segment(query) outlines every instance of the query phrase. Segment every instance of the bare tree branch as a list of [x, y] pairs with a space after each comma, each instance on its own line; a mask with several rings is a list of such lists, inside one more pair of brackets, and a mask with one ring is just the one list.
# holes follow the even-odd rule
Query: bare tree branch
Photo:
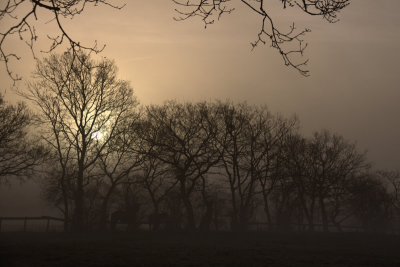
[[28, 128], [32, 121], [32, 117], [25, 105], [21, 103], [15, 106], [7, 105], [3, 100], [2, 96], [0, 94], [0, 183], [5, 181], [12, 176], [16, 176], [21, 177], [26, 176], [32, 173], [38, 165], [40, 165], [45, 158], [46, 153], [44, 148], [42, 146], [31, 143], [27, 134]]
[[6, 70], [10, 78], [15, 82], [22, 79], [19, 75], [13, 72], [11, 65], [12, 61], [21, 59], [21, 57], [8, 49], [6, 45], [10, 39], [17, 37], [28, 46], [35, 59], [36, 57], [36, 50], [34, 46], [37, 41], [39, 36], [35, 28], [36, 22], [40, 19], [38, 16], [39, 11], [46, 11], [52, 18], [48, 21], [55, 24], [59, 31], [58, 35], [54, 36], [46, 35], [51, 42], [50, 48], [42, 52], [48, 53], [53, 51], [58, 47], [65, 43], [69, 44], [69, 50], [74, 53], [80, 50], [84, 50], [96, 53], [102, 52], [106, 45], [99, 47], [96, 40], [93, 45], [86, 45], [81, 43], [77, 40], [65, 29], [63, 20], [67, 19], [71, 19], [83, 13], [89, 4], [93, 6], [106, 5], [116, 9], [120, 9], [124, 7], [111, 4], [109, 0], [6, 0], [0, 6], [0, 24], [5, 25], [10, 25], [5, 28], [0, 30], [0, 61], [4, 62]]
[[[270, 11], [265, 8], [270, 0], [241, 0], [239, 1], [255, 13], [261, 19], [260, 28], [255, 41], [251, 43], [253, 49], [260, 44], [270, 44], [271, 47], [276, 49], [281, 56], [285, 65], [295, 69], [300, 72], [303, 76], [309, 76], [309, 71], [307, 68], [308, 59], [301, 59], [307, 46], [303, 39], [304, 35], [311, 31], [308, 28], [300, 30], [296, 28], [294, 22], [287, 31], [280, 30], [275, 24]], [[180, 21], [189, 19], [195, 17], [200, 17], [204, 23], [205, 27], [215, 22], [214, 16], [220, 19], [224, 13], [230, 14], [235, 9], [229, 5], [233, 0], [172, 0], [177, 6], [176, 11], [178, 15], [175, 20]], [[338, 21], [337, 14], [344, 8], [350, 4], [350, 0], [280, 0], [284, 8], [296, 6], [309, 15], [320, 16], [332, 23]]]

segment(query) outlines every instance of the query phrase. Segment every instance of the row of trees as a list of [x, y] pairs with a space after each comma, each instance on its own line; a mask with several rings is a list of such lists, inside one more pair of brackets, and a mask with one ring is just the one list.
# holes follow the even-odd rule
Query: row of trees
[[[370, 230], [388, 226], [400, 213], [399, 185], [400, 177], [398, 173], [371, 171], [365, 153], [360, 153], [355, 145], [328, 131], [319, 131], [307, 139], [298, 132], [299, 120], [295, 117], [288, 118], [271, 112], [264, 106], [252, 106], [245, 103], [217, 102], [186, 103], [168, 102], [164, 104], [140, 107], [128, 82], [117, 79], [117, 70], [113, 62], [106, 59], [96, 62], [86, 54], [64, 53], [39, 61], [32, 81], [22, 95], [35, 104], [36, 116], [29, 115], [23, 105], [3, 108], [12, 110], [12, 114], [33, 120], [35, 129], [40, 133], [40, 147], [32, 145], [32, 152], [18, 154], [29, 155], [26, 170], [36, 166], [43, 175], [44, 196], [62, 212], [66, 220], [66, 228], [80, 231], [95, 227], [106, 228], [110, 213], [117, 210], [133, 226], [149, 218], [169, 218], [162, 222], [170, 227], [191, 230], [204, 230], [228, 228], [243, 231], [254, 221], [266, 221], [269, 227], [289, 228], [293, 224], [306, 225], [311, 231], [320, 223], [326, 231], [331, 224], [340, 230], [347, 224], [361, 224]], [[17, 128], [13, 126], [24, 137], [28, 120]], [[5, 149], [3, 155], [13, 155]], [[20, 148], [10, 143], [9, 148]], [[13, 117], [4, 113], [6, 118]], [[156, 229], [160, 222], [156, 220]]]

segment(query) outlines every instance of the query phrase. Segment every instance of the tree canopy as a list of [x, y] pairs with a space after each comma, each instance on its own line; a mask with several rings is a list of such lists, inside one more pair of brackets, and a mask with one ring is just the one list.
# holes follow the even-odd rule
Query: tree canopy
[[33, 169], [41, 163], [46, 151], [39, 145], [34, 145], [28, 134], [28, 129], [32, 121], [32, 116], [26, 106], [22, 103], [15, 105], [10, 105], [5, 102], [2, 95], [0, 95], [0, 184], [12, 176], [17, 176], [21, 177], [26, 176], [32, 173]]

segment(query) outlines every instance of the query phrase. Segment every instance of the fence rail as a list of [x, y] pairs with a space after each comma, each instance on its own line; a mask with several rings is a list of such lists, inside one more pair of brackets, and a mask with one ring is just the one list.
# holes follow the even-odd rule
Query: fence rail
[[23, 231], [26, 232], [28, 227], [28, 222], [31, 221], [42, 221], [46, 223], [45, 230], [47, 233], [50, 229], [51, 223], [51, 221], [62, 222], [64, 222], [64, 219], [50, 216], [39, 216], [35, 217], [0, 217], [0, 232], [2, 232], [3, 224], [3, 222], [8, 221], [23, 221]]
[[[328, 232], [373, 232], [375, 231], [359, 225], [340, 225], [340, 229], [335, 225], [329, 223], [328, 228]], [[285, 229], [283, 225], [275, 224], [271, 224], [264, 222], [252, 222], [248, 224], [252, 230], [261, 231], [269, 231], [275, 229]], [[310, 229], [310, 224], [291, 223], [286, 225], [290, 229], [294, 231], [306, 231]], [[375, 232], [383, 232], [398, 235], [400, 235], [400, 227], [395, 227], [391, 227], [381, 228], [376, 228]], [[316, 222], [313, 226], [313, 231], [318, 232], [322, 232], [325, 225]]]
[[[66, 221], [62, 218], [60, 218], [49, 216], [40, 216], [30, 217], [26, 216], [24, 217], [0, 217], [0, 232], [4, 232], [5, 228], [4, 222], [9, 221], [22, 221], [22, 231], [27, 232], [30, 221], [43, 222], [41, 229], [43, 230], [43, 225], [45, 233], [51, 230], [52, 221], [54, 227], [54, 222], [58, 223], [58, 226]], [[269, 224], [265, 222], [252, 222], [248, 224], [249, 230], [258, 231], [272, 231], [276, 230], [281, 229], [283, 225], [275, 224]], [[328, 230], [331, 232], [366, 232], [370, 231], [364, 227], [356, 225], [342, 225], [340, 230], [334, 225], [328, 225]], [[310, 228], [308, 224], [292, 223], [285, 225], [294, 231], [306, 231]], [[385, 229], [378, 229], [379, 232], [384, 232], [397, 235], [400, 235], [400, 228], [391, 226]], [[318, 232], [323, 231], [323, 225], [317, 223], [313, 225], [313, 231]], [[149, 222], [141, 222], [140, 225], [146, 225], [148, 226]], [[63, 224], [62, 227], [59, 227], [60, 231], [64, 231]], [[150, 227], [147, 227], [144, 229], [150, 229]], [[116, 223], [119, 224], [125, 224], [123, 223]]]

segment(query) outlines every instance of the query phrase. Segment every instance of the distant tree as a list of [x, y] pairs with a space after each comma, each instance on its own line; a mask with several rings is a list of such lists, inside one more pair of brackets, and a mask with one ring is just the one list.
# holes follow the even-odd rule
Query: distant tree
[[[157, 144], [153, 142], [156, 135], [154, 131], [159, 131], [154, 126], [151, 119], [150, 119], [144, 114], [138, 128], [134, 129], [133, 132], [137, 132], [138, 138], [143, 140], [140, 146], [140, 154], [144, 157], [141, 162], [140, 169], [137, 173], [140, 178], [138, 182], [141, 186], [148, 194], [153, 208], [151, 216], [155, 218], [165, 211], [162, 210], [162, 205], [171, 190], [176, 186], [178, 181], [174, 178], [174, 173], [169, 164], [158, 158], [158, 155], [154, 155]], [[153, 226], [156, 231], [158, 227], [157, 223]]]
[[[178, 182], [178, 180], [174, 177], [174, 173], [165, 162], [160, 160], [156, 157], [150, 155], [147, 150], [147, 155], [144, 159], [141, 165], [140, 176], [139, 182], [144, 189], [148, 194], [153, 207], [153, 212], [148, 216], [153, 216], [153, 218], [157, 218], [163, 213], [167, 212], [166, 208], [163, 209], [164, 204], [171, 190], [175, 189]], [[159, 223], [156, 219], [153, 226], [153, 230], [158, 230]]]
[[99, 48], [96, 41], [93, 46], [87, 46], [75, 39], [65, 27], [65, 19], [71, 19], [82, 14], [90, 6], [104, 5], [119, 9], [123, 7], [114, 5], [109, 0], [4, 0], [0, 5], [0, 23], [2, 27], [0, 34], [0, 61], [3, 61], [9, 76], [15, 81], [21, 79], [18, 75], [14, 74], [10, 66], [11, 60], [20, 60], [20, 56], [16, 54], [8, 44], [10, 39], [17, 38], [26, 44], [31, 51], [34, 57], [36, 53], [35, 44], [40, 36], [36, 27], [38, 19], [45, 18], [49, 23], [53, 23], [60, 33], [56, 36], [44, 35], [52, 42], [46, 52], [51, 52], [59, 46], [65, 43], [69, 45], [70, 51], [74, 52], [82, 49], [92, 51], [97, 53], [103, 50], [104, 46]]
[[312, 167], [312, 160], [311, 160], [308, 148], [308, 142], [306, 138], [296, 133], [295, 134], [291, 134], [285, 137], [282, 148], [282, 152], [284, 160], [283, 166], [291, 180], [295, 190], [287, 193], [294, 193], [301, 210], [301, 218], [298, 218], [302, 224], [304, 216], [308, 225], [308, 229], [312, 231], [314, 230], [315, 220], [317, 192], [317, 185], [313, 182]]
[[[99, 174], [102, 178], [100, 182], [99, 195], [101, 196], [100, 217], [101, 226], [105, 228], [108, 217], [110, 203], [117, 187], [126, 185], [129, 179], [132, 178], [134, 173], [138, 171], [144, 159], [144, 155], [141, 152], [141, 144], [143, 139], [139, 135], [139, 131], [136, 129], [141, 115], [136, 112], [129, 114], [127, 113], [116, 128], [115, 131], [114, 137], [110, 138], [99, 157], [97, 164], [100, 170]], [[102, 135], [97, 137], [101, 139]]]
[[32, 117], [26, 106], [22, 102], [14, 106], [7, 104], [4, 100], [2, 95], [0, 95], [0, 184], [8, 181], [8, 178], [15, 176], [20, 177], [27, 176], [31, 174], [35, 167], [42, 163], [46, 154], [45, 149], [37, 143], [35, 144], [32, 137], [29, 136], [29, 127], [32, 122]]
[[[283, 177], [276, 182], [282, 184], [281, 187], [289, 189], [278, 194], [288, 193], [287, 199], [291, 199], [297, 203], [298, 222], [302, 223], [303, 218], [306, 220], [309, 230], [314, 231], [316, 220], [320, 218], [324, 231], [328, 231], [329, 224], [332, 223], [340, 230], [343, 222], [354, 215], [354, 211], [349, 205], [352, 194], [350, 189], [353, 181], [362, 177], [369, 171], [369, 165], [366, 160], [366, 155], [357, 151], [356, 145], [349, 142], [339, 135], [333, 134], [325, 130], [326, 131], [315, 132], [312, 138], [305, 138], [297, 134], [292, 134], [287, 136], [283, 143], [282, 149], [283, 165]], [[283, 178], [284, 183], [280, 182]]]
[[39, 111], [38, 122], [42, 124], [43, 138], [54, 152], [62, 170], [69, 166], [74, 167], [73, 188], [74, 205], [73, 218], [73, 229], [79, 231], [85, 229], [84, 218], [86, 212], [85, 201], [85, 188], [90, 184], [92, 175], [101, 155], [105, 152], [107, 147], [118, 133], [118, 127], [135, 106], [136, 102], [133, 96], [133, 91], [128, 82], [117, 79], [117, 68], [112, 61], [105, 59], [98, 62], [91, 59], [89, 55], [82, 53], [74, 55], [70, 52], [60, 55], [52, 55], [48, 58], [38, 61], [34, 75], [34, 82], [30, 83], [27, 92], [22, 94], [36, 105]]
[[[328, 231], [329, 217], [329, 205], [333, 203], [335, 213], [339, 212], [339, 207], [335, 206], [340, 204], [338, 201], [348, 181], [356, 177], [365, 171], [369, 166], [366, 162], [365, 153], [358, 153], [355, 145], [348, 142], [343, 137], [326, 131], [315, 132], [313, 138], [310, 139], [308, 147], [311, 161], [311, 182], [315, 184], [316, 194], [319, 207], [324, 231]], [[334, 217], [335, 219], [338, 215], [337, 213]]]
[[279, 166], [276, 170], [274, 174], [275, 175], [274, 180], [275, 184], [274, 185], [273, 190], [270, 194], [270, 199], [271, 207], [276, 224], [276, 229], [282, 231], [290, 231], [293, 229], [292, 224], [298, 222], [302, 219], [302, 212], [301, 207], [296, 190], [296, 185], [288, 174], [286, 168], [282, 168]]
[[400, 218], [400, 172], [397, 170], [380, 170], [382, 171], [378, 171], [378, 175], [381, 179], [383, 182], [387, 184], [388, 192], [391, 198], [392, 208], [394, 209], [394, 213]]
[[149, 152], [150, 156], [155, 157], [168, 165], [176, 180], [181, 200], [185, 210], [186, 220], [186, 229], [191, 230], [196, 229], [196, 225], [195, 210], [193, 206], [193, 196], [196, 191], [201, 179], [219, 160], [219, 155], [215, 145], [215, 138], [216, 132], [213, 113], [212, 106], [206, 103], [190, 104], [179, 104], [175, 102], [169, 102], [161, 106], [151, 106], [147, 108], [147, 115], [149, 126], [146, 133], [143, 136], [152, 148]]
[[53, 153], [49, 155], [54, 160], [48, 160], [43, 168], [47, 170], [42, 173], [41, 185], [42, 189], [42, 198], [61, 212], [64, 218], [64, 231], [70, 230], [70, 222], [73, 211], [73, 202], [74, 198], [73, 194], [74, 190], [74, 180], [76, 169], [71, 164], [67, 155], [63, 155], [63, 158], [59, 159], [57, 154], [53, 151]]
[[255, 208], [255, 197], [257, 189], [260, 166], [263, 158], [268, 151], [263, 139], [263, 135], [267, 133], [263, 127], [264, 119], [263, 115], [268, 115], [268, 110], [259, 110], [246, 104], [235, 105], [231, 103], [220, 103], [218, 109], [220, 130], [218, 136], [218, 142], [221, 152], [221, 167], [226, 178], [231, 196], [231, 219], [232, 229], [240, 231], [246, 230], [248, 222], [252, 218]]
[[272, 219], [270, 205], [270, 194], [275, 191], [275, 186], [279, 184], [283, 185], [289, 177], [286, 166], [284, 150], [285, 142], [289, 135], [293, 135], [297, 131], [298, 121], [296, 117], [287, 119], [279, 115], [274, 115], [268, 112], [261, 110], [255, 121], [255, 127], [254, 128], [261, 132], [258, 138], [259, 140], [256, 146], [259, 154], [259, 162], [256, 169], [259, 185], [264, 203], [264, 210], [266, 214], [269, 225], [272, 226]]
[[218, 136], [217, 134], [222, 156], [221, 163], [224, 175], [226, 176], [230, 191], [232, 208], [232, 227], [236, 230], [245, 230], [249, 221], [252, 217], [255, 210], [256, 195], [260, 193], [264, 203], [264, 208], [270, 226], [272, 222], [269, 199], [276, 182], [279, 164], [283, 164], [278, 157], [282, 139], [291, 131], [296, 127], [297, 119], [286, 119], [278, 115], [274, 115], [265, 107], [250, 106], [246, 104], [219, 103], [218, 109], [220, 130]]
[[[303, 76], [308, 76], [309, 72], [306, 68], [308, 60], [302, 60], [298, 58], [302, 56], [307, 45], [303, 39], [304, 35], [311, 30], [308, 29], [298, 30], [293, 23], [288, 30], [282, 30], [277, 26], [270, 9], [271, 0], [240, 0], [240, 2], [260, 18], [260, 28], [255, 41], [251, 43], [253, 49], [260, 44], [268, 44], [277, 50], [286, 65], [292, 67], [300, 72]], [[232, 13], [235, 9], [231, 3], [237, 1], [225, 0], [216, 1], [208, 0], [172, 0], [177, 6], [176, 11], [178, 15], [175, 19], [180, 21], [195, 17], [200, 17], [203, 21], [206, 27], [210, 24], [214, 23], [216, 19], [220, 19], [222, 15]], [[350, 4], [350, 0], [280, 0], [284, 9], [291, 7], [296, 7], [308, 14], [314, 16], [319, 16], [332, 23], [337, 21], [337, 14], [343, 9]]]
[[218, 206], [221, 206], [217, 203], [222, 200], [218, 198], [218, 188], [222, 186], [222, 185], [219, 181], [215, 181], [206, 175], [202, 175], [200, 180], [199, 189], [201, 197], [198, 198], [201, 199], [203, 210], [199, 225], [199, 231], [209, 231], [213, 222], [215, 227], [218, 230], [218, 219], [220, 211], [219, 212]]
[[366, 231], [385, 231], [392, 216], [390, 211], [391, 201], [391, 197], [389, 193], [381, 180], [374, 175], [366, 175], [368, 176], [361, 177], [352, 181], [350, 189], [352, 195], [350, 203], [350, 206], [354, 213], [355, 218], [360, 222]]

